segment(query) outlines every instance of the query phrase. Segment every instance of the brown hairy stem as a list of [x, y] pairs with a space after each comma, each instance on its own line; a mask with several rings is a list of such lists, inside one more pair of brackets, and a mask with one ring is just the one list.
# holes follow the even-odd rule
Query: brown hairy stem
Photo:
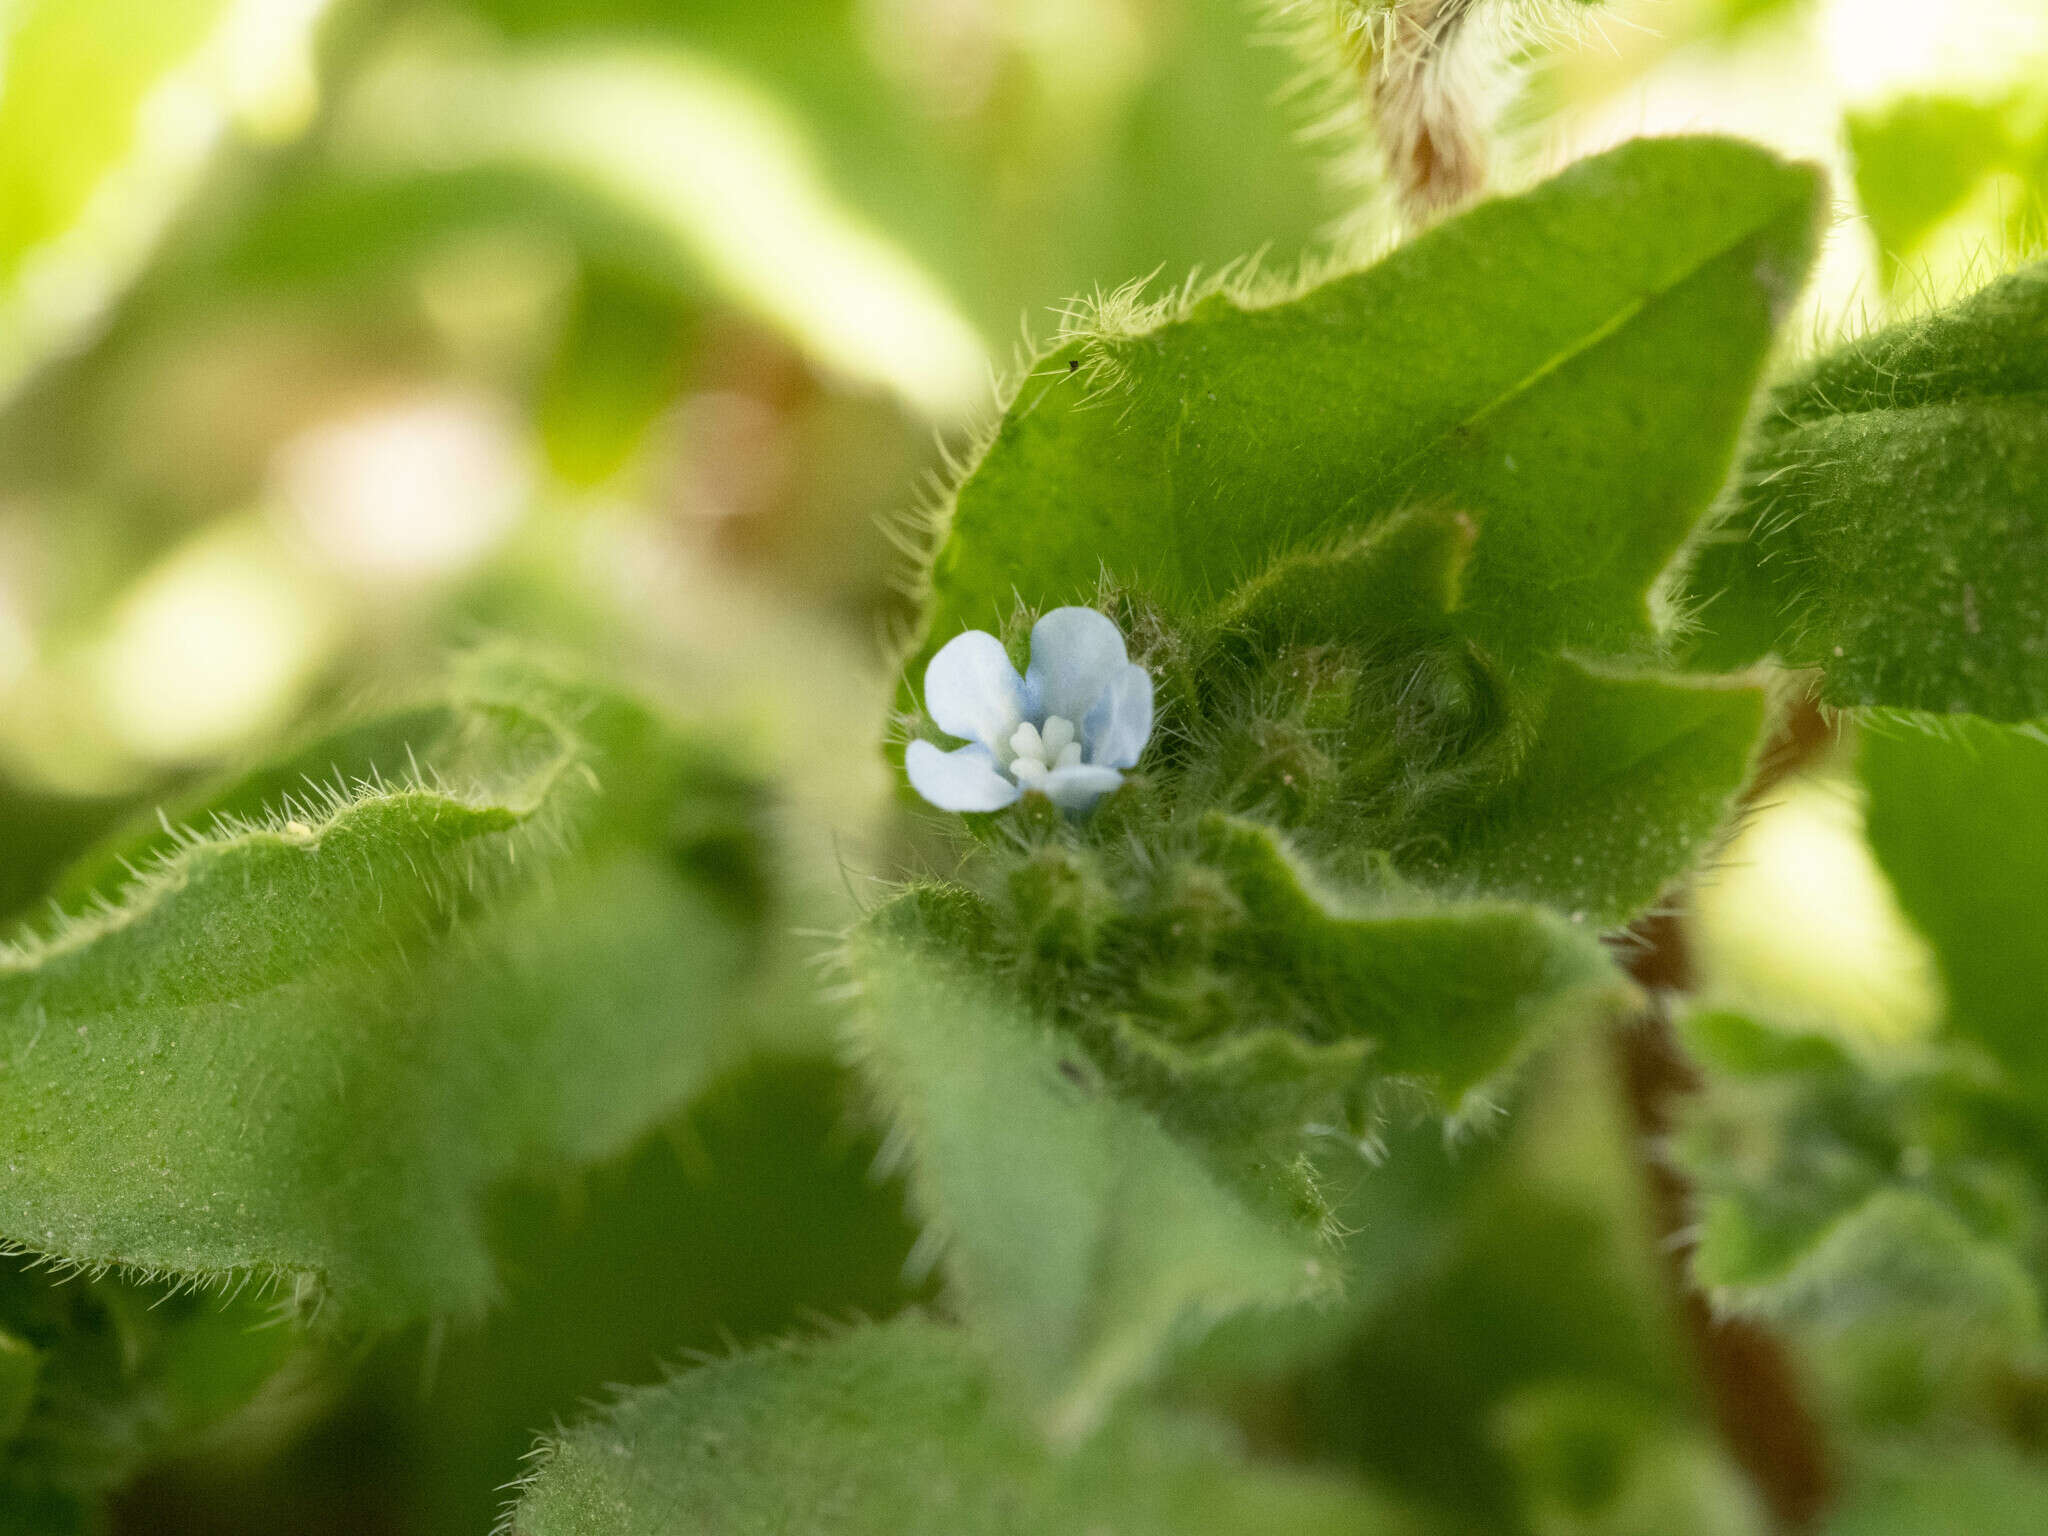
[[1363, 58], [1366, 91], [1389, 178], [1407, 212], [1418, 221], [1434, 218], [1477, 195], [1486, 183], [1489, 159], [1485, 96], [1462, 38], [1483, 0], [1398, 0], [1370, 20], [1373, 32]]
[[[1833, 1494], [1833, 1472], [1822, 1425], [1804, 1399], [1800, 1375], [1783, 1341], [1754, 1320], [1718, 1316], [1691, 1279], [1693, 1191], [1685, 1176], [1660, 1153], [1684, 1098], [1704, 1086], [1697, 1069], [1684, 1053], [1669, 1020], [1665, 999], [1695, 987], [1697, 979], [1681, 916], [1667, 912], [1642, 920], [1630, 933], [1629, 969], [1654, 998], [1646, 1017], [1617, 1036], [1617, 1054], [1656, 1229], [1680, 1321], [1692, 1345], [1708, 1404], [1723, 1443], [1748, 1475], [1781, 1532], [1814, 1530]], [[1747, 808], [1774, 785], [1822, 755], [1834, 740], [1834, 728], [1809, 698], [1788, 710], [1743, 797]]]

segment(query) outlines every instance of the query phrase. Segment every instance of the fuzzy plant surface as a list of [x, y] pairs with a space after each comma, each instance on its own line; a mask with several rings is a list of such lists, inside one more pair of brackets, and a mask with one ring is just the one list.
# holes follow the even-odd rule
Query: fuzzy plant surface
[[[375, 312], [378, 368], [409, 316], [433, 369], [473, 367], [532, 414], [501, 552], [462, 576], [407, 571], [232, 750], [111, 734], [89, 775], [52, 739], [136, 663], [238, 613], [229, 581], [158, 633], [159, 573], [91, 622], [65, 611], [13, 645], [13, 506], [93, 511], [151, 453], [254, 512], [178, 546], [140, 514], [102, 541], [137, 562], [324, 561], [273, 608], [304, 619], [370, 574], [294, 490], [293, 455], [222, 469], [173, 429], [70, 444], [71, 468], [0, 484], [0, 703], [0, 802], [0, 1536], [500, 1532], [500, 1536], [2014, 1536], [2048, 1520], [2048, 266], [2014, 260], [1957, 296], [1821, 342], [1803, 310], [1839, 189], [1817, 168], [1730, 136], [1637, 138], [1518, 180], [1499, 86], [1571, 7], [1484, 0], [1273, 0], [1258, 7], [1345, 163], [1321, 168], [1290, 139], [1280, 47], [1242, 63], [1231, 0], [1152, 6], [453, 0], [409, 26], [363, 8], [183, 0], [138, 18], [62, 154], [40, 159], [118, 6], [37, 0], [0, 57], [1, 438], [16, 446], [216, 376], [175, 338]], [[2008, 104], [1921, 101], [1847, 123], [1886, 289], [1988, 177], [2034, 175], [2038, 129], [2023, 89]], [[1925, 969], [1929, 1007], [1887, 1033], [1813, 1003], [1770, 968], [1793, 941], [1847, 968], [1848, 911]], [[934, 426], [949, 465], [864, 587], [811, 605], [730, 562], [837, 563], [817, 530], [909, 492]], [[193, 222], [103, 192], [148, 101], [232, 141]], [[1794, 903], [1736, 944], [1710, 921], [1805, 798], [1826, 797], [1855, 879], [1794, 839]], [[1094, 281], [969, 431], [958, 386], [1015, 308]], [[415, 406], [371, 480], [385, 514], [428, 460]], [[121, 260], [66, 267], [68, 234], [126, 209]], [[263, 355], [260, 380], [340, 368], [332, 337]]]

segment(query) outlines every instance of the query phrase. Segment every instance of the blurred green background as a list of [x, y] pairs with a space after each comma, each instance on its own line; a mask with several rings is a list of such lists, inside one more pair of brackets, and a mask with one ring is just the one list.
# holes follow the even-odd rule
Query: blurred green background
[[[401, 688], [450, 649], [502, 637], [601, 655], [702, 708], [745, 718], [782, 776], [810, 923], [835, 924], [862, 878], [897, 856], [880, 752], [892, 640], [911, 619], [903, 534], [1029, 337], [1047, 336], [1070, 296], [1255, 260], [1272, 272], [1381, 239], [1285, 36], [1285, 7], [1241, 0], [0, 0], [0, 918], [22, 922], [54, 872], [97, 835], [346, 700]], [[628, 1159], [570, 1187], [505, 1190], [497, 1231], [509, 1293], [481, 1328], [424, 1330], [290, 1376], [133, 1489], [118, 1516], [130, 1531], [484, 1531], [535, 1432], [683, 1357], [857, 1310], [884, 1315], [923, 1293], [900, 1203], [823, 1048], [753, 1065]], [[1516, 178], [1636, 133], [1721, 127], [1824, 161], [1835, 172], [1838, 213], [1796, 343], [1939, 301], [2041, 244], [2048, 197], [2048, 9], [2031, 0], [1622, 0], [1536, 30], [1502, 121]], [[1906, 1047], [1932, 1020], [1932, 982], [1864, 848], [1855, 796], [1825, 760], [1775, 795], [1703, 888], [1692, 925], [1705, 989], [1719, 1001], [1826, 1027], [1867, 1052]], [[80, 1316], [109, 1340], [106, 1370], [165, 1374], [137, 1411], [175, 1425], [194, 1386], [116, 1291], [77, 1284]]]

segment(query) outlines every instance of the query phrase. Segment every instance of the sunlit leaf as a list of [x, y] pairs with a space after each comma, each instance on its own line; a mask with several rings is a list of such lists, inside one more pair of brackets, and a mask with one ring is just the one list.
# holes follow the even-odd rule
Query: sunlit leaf
[[237, 122], [272, 134], [297, 127], [315, 103], [307, 48], [325, 0], [159, 0], [140, 8], [114, 0], [24, 0], [7, 14], [0, 60], [0, 398], [50, 353], [80, 340], [131, 281], [198, 180], [214, 149]]
[[1978, 720], [1903, 719], [1873, 722], [1862, 745], [1861, 771], [1870, 796], [1867, 832], [1907, 916], [1932, 943], [1948, 1002], [1948, 1029], [1990, 1052], [2022, 1094], [2039, 1105], [2048, 1097], [2048, 1032], [2041, 1028], [2039, 979], [2048, 965], [2048, 929], [2038, 919], [2048, 879], [2048, 738], [2035, 726], [2004, 727]]
[[1650, 634], [1649, 586], [1724, 478], [1776, 318], [1797, 292], [1811, 249], [1818, 181], [1812, 172], [1729, 140], [1640, 141], [1584, 162], [1528, 194], [1482, 204], [1364, 269], [1275, 304], [1248, 304], [1224, 292], [1159, 317], [1114, 303], [1033, 366], [991, 446], [965, 479], [934, 576], [933, 643], [1003, 618], [1015, 592], [1042, 606], [1086, 598], [1104, 570], [1178, 618], [1194, 615], [1287, 554], [1356, 534], [1417, 501], [1469, 512], [1481, 530], [1465, 576], [1465, 627], [1511, 660], [1566, 644], [1628, 648]]

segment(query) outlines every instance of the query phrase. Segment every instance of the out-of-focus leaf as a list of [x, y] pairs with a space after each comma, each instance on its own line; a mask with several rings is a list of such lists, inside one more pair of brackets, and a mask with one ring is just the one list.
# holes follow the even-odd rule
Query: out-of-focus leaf
[[[494, 1287], [477, 1201], [499, 1179], [602, 1159], [628, 1144], [768, 1031], [741, 1006], [748, 971], [772, 967], [759, 909], [730, 867], [739, 851], [773, 879], [755, 786], [708, 744], [678, 733], [633, 699], [513, 671], [481, 672], [445, 705], [428, 705], [297, 755], [312, 783], [277, 799], [278, 769], [225, 790], [215, 819], [199, 807], [185, 832], [123, 845], [148, 862], [127, 887], [86, 878], [110, 902], [0, 957], [0, 1144], [8, 1240], [70, 1262], [282, 1285], [368, 1325], [477, 1309]], [[336, 779], [321, 757], [370, 769]]]
[[1927, 235], [1968, 200], [1986, 176], [2013, 163], [2019, 152], [2008, 107], [1965, 98], [1919, 96], [1894, 102], [1879, 110], [1851, 111], [1846, 118], [1848, 144], [1855, 163], [1856, 192], [1882, 259], [1887, 283], [1898, 284]]
[[666, 1385], [629, 1394], [604, 1415], [551, 1443], [509, 1522], [515, 1536], [661, 1536], [684, 1530], [718, 1536], [798, 1529], [821, 1536], [1057, 1536], [1097, 1530], [1135, 1536], [1292, 1536], [1309, 1530], [1334, 1536], [1395, 1536], [1427, 1527], [1365, 1491], [1330, 1477], [1249, 1467], [1192, 1422], [1123, 1418], [1071, 1453], [1051, 1452], [1026, 1426], [1007, 1420], [982, 1362], [959, 1333], [910, 1317], [806, 1346], [758, 1351], [698, 1367]]
[[671, 295], [617, 274], [600, 270], [587, 273], [568, 321], [566, 334], [550, 365], [536, 409], [541, 438], [554, 471], [572, 484], [598, 485], [625, 463], [657, 414], [672, 402], [683, 383], [685, 342], [693, 333], [692, 318]]
[[[92, 1529], [99, 1499], [152, 1459], [189, 1448], [264, 1396], [261, 1414], [274, 1432], [296, 1420], [296, 1406], [317, 1401], [317, 1353], [298, 1331], [281, 1323], [272, 1304], [258, 1297], [173, 1293], [162, 1285], [137, 1285], [115, 1277], [59, 1276], [19, 1256], [0, 1257], [0, 1532]], [[22, 1526], [7, 1522], [34, 1511]]]
[[1246, 1307], [1278, 1307], [1329, 1293], [1327, 1257], [1313, 1225], [1253, 1207], [1143, 1109], [1112, 1094], [1078, 1042], [1065, 1039], [980, 975], [963, 954], [889, 934], [887, 917], [858, 940], [851, 959], [862, 995], [855, 1044], [911, 1164], [911, 1186], [930, 1244], [942, 1244], [949, 1285], [971, 1327], [991, 1344], [1003, 1375], [1022, 1385], [1045, 1429], [1069, 1441], [1094, 1428], [1124, 1389], [1153, 1375], [1173, 1345], [1186, 1342], [1218, 1318]]
[[1789, 664], [1824, 668], [1825, 702], [1977, 714], [2015, 721], [2048, 712], [2048, 439], [2048, 266], [2036, 266], [1996, 281], [1955, 308], [1879, 331], [1816, 362], [1779, 390], [1745, 465], [1743, 491], [1728, 520], [1705, 540], [1688, 583], [1704, 629], [1699, 659], [1711, 667], [1738, 666], [1774, 650]]
[[[1598, 1041], [1582, 1040], [1555, 1052], [1524, 1086], [1505, 1147], [1477, 1149], [1470, 1171], [1436, 1182], [1431, 1203], [1387, 1229], [1375, 1216], [1370, 1182], [1344, 1210], [1362, 1226], [1350, 1242], [1371, 1274], [1370, 1303], [1346, 1344], [1309, 1369], [1295, 1388], [1297, 1411], [1316, 1452], [1362, 1466], [1393, 1489], [1459, 1511], [1477, 1530], [1519, 1530], [1527, 1515], [1574, 1504], [1589, 1523], [1625, 1509], [1631, 1483], [1665, 1488], [1664, 1512], [1719, 1509], [1714, 1490], [1731, 1487], [1730, 1471], [1673, 1473], [1708, 1452], [1696, 1384], [1667, 1291], [1614, 1074]], [[1613, 1472], [1612, 1480], [1574, 1488], [1555, 1463], [1560, 1441]], [[1383, 1258], [1374, 1251], [1376, 1229], [1399, 1249]]]
[[1781, 1031], [1735, 1014], [1709, 1013], [1687, 1020], [1686, 1035], [1708, 1072], [1704, 1092], [1686, 1103], [1671, 1151], [1696, 1191], [1698, 1240], [1692, 1263], [1696, 1278], [1721, 1310], [1762, 1315], [1804, 1349], [1810, 1375], [1850, 1427], [1893, 1430], [1945, 1416], [1979, 1414], [2043, 1353], [2039, 1288], [2026, 1263], [2044, 1226], [2028, 1149], [1994, 1099], [1952, 1068], [1895, 1063], [1876, 1071], [1821, 1037]]
[[1976, 1536], [2033, 1536], [2048, 1523], [2048, 1474], [2039, 1465], [1988, 1445], [1885, 1457], [1866, 1470], [1822, 1528], [1825, 1536], [1931, 1536], [1937, 1532], [1969, 1532]]
[[1193, 617], [1286, 555], [1354, 535], [1417, 501], [1470, 512], [1481, 530], [1464, 577], [1463, 627], [1511, 663], [1565, 645], [1630, 648], [1651, 634], [1648, 588], [1723, 481], [1776, 318], [1798, 290], [1812, 247], [1818, 184], [1814, 173], [1732, 140], [1637, 141], [1583, 163], [1527, 194], [1482, 204], [1363, 270], [1262, 307], [1221, 292], [1161, 317], [1112, 303], [1034, 365], [988, 450], [964, 480], [936, 567], [930, 643], [1001, 620], [1018, 591], [1043, 607], [1090, 596], [1104, 570], [1178, 619]]
[[449, 171], [480, 171], [539, 185], [547, 201], [569, 200], [583, 218], [624, 225], [630, 240], [660, 259], [672, 283], [704, 281], [786, 332], [827, 370], [884, 385], [940, 419], [955, 417], [973, 400], [987, 374], [983, 345], [948, 297], [912, 258], [841, 201], [783, 108], [745, 80], [696, 56], [611, 47], [471, 58], [394, 60], [370, 75], [345, 125], [342, 146], [360, 172], [395, 185]]
[[[2040, 978], [2048, 972], [2048, 927], [2040, 919], [2048, 878], [2048, 740], [2036, 726], [2005, 727], [1979, 720], [1900, 719], [1873, 721], [1863, 741], [1861, 769], [1869, 793], [1868, 834], [1877, 858], [1896, 889], [1903, 911], [1932, 943], [1948, 1000], [1948, 1030], [1987, 1051], [2008, 1074], [2019, 1094], [2039, 1107], [2048, 1101], [2048, 1031], [2042, 1028]], [[1999, 560], [2001, 570], [2016, 561], [2010, 551]]]
[[60, 870], [120, 819], [126, 807], [124, 801], [59, 795], [17, 786], [0, 777], [0, 847], [7, 854], [0, 866], [0, 924], [32, 915], [28, 909], [46, 895]]
[[906, 1281], [903, 1261], [912, 1241], [900, 1181], [875, 1177], [876, 1142], [852, 1121], [855, 1080], [821, 1057], [757, 1059], [698, 1094], [688, 1109], [619, 1158], [573, 1176], [553, 1175], [496, 1190], [487, 1204], [489, 1235], [502, 1289], [476, 1326], [422, 1324], [386, 1339], [360, 1364], [351, 1386], [274, 1455], [250, 1455], [245, 1437], [219, 1437], [218, 1448], [152, 1467], [114, 1501], [116, 1531], [286, 1531], [349, 1536], [366, 1530], [489, 1531], [539, 1429], [584, 1418], [594, 1402], [668, 1377], [684, 1353], [759, 1345], [828, 1317], [891, 1315], [929, 1290]]
[[1294, 64], [1282, 48], [1259, 45], [1267, 19], [1253, 0], [1181, 0], [1168, 8], [1103, 2], [962, 7], [925, 0], [696, 0], [680, 6], [657, 0], [468, 0], [471, 7], [523, 48], [576, 46], [578, 39], [626, 36], [686, 48], [769, 91], [802, 131], [831, 187], [938, 276], [999, 350], [1011, 346], [1019, 319], [1103, 284], [1162, 269], [1172, 280], [1264, 250], [1286, 267], [1341, 209], [1314, 150], [1301, 142], [1301, 104], [1287, 99]]
[[0, 59], [0, 399], [49, 353], [75, 342], [102, 314], [148, 258], [167, 223], [195, 185], [213, 149], [239, 117], [271, 130], [291, 127], [313, 104], [307, 49], [326, 0], [155, 0], [142, 8], [114, 0], [23, 0], [9, 9]]
[[1646, 1536], [1652, 1532], [1689, 1536], [1761, 1536], [1770, 1528], [1754, 1492], [1703, 1428], [1677, 1420], [1653, 1401], [1600, 1384], [1568, 1381], [1529, 1387], [1508, 1397], [1492, 1415], [1494, 1434], [1515, 1465], [1524, 1519], [1536, 1536]]

